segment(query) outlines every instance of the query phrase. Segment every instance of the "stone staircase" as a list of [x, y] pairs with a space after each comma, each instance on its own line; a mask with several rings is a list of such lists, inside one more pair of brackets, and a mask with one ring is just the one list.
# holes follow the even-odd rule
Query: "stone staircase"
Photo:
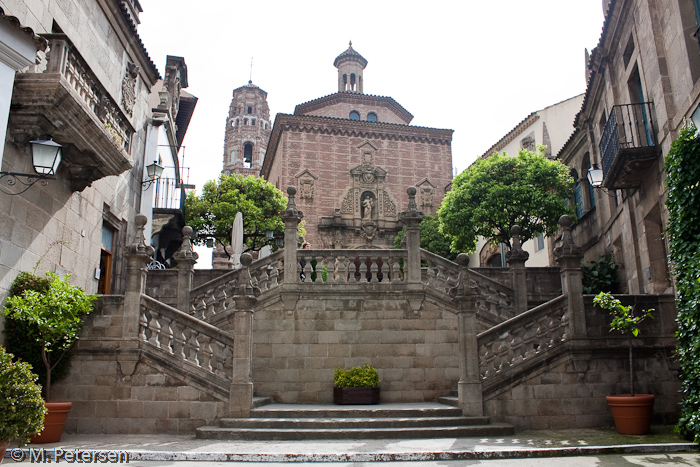
[[432, 438], [486, 437], [511, 435], [515, 432], [512, 425], [490, 423], [488, 417], [464, 417], [458, 408], [440, 403], [404, 403], [348, 406], [332, 405], [272, 404], [252, 408], [250, 418], [224, 418], [219, 420], [217, 426], [205, 426], [197, 429], [196, 438], [227, 440], [291, 440], [332, 439], [399, 439]]

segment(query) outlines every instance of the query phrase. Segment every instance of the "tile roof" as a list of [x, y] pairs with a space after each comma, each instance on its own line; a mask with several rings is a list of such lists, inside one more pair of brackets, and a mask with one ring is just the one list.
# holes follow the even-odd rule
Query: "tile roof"
[[0, 18], [10, 23], [14, 27], [22, 32], [35, 43], [37, 50], [45, 51], [48, 46], [48, 41], [44, 38], [36, 34], [30, 27], [22, 26], [18, 18], [14, 16], [5, 13], [2, 7], [0, 7]]

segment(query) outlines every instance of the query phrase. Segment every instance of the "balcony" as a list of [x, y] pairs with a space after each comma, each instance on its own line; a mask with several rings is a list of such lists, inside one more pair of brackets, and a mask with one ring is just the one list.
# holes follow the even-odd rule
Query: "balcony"
[[656, 133], [653, 118], [653, 105], [650, 101], [646, 103], [619, 105], [613, 106], [599, 145], [604, 175], [603, 186], [609, 189], [617, 189], [634, 188], [639, 186], [648, 169], [659, 155], [659, 149], [656, 144]]
[[16, 75], [11, 105], [9, 132], [15, 142], [23, 144], [39, 135], [49, 134], [63, 146], [63, 164], [69, 172], [68, 178], [73, 191], [81, 191], [95, 181], [107, 176], [118, 175], [133, 167], [133, 162], [129, 154], [132, 137], [135, 130], [118, 104], [102, 85], [69, 38], [64, 34], [44, 34], [49, 43], [46, 71], [22, 73]]

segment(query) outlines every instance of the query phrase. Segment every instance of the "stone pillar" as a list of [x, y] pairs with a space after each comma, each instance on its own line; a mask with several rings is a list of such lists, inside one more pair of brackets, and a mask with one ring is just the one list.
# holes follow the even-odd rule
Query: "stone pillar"
[[554, 249], [555, 258], [559, 265], [560, 269], [562, 288], [562, 294], [566, 296], [568, 301], [568, 313], [569, 325], [571, 330], [570, 335], [573, 338], [583, 338], [587, 335], [582, 283], [581, 262], [583, 256], [582, 249], [574, 244], [571, 233], [572, 220], [570, 216], [564, 215], [560, 218], [559, 223], [563, 231], [562, 240], [562, 245]]
[[301, 282], [297, 268], [298, 264], [297, 259], [297, 247], [298, 227], [299, 223], [303, 217], [303, 213], [296, 208], [295, 201], [296, 188], [292, 186], [287, 187], [288, 201], [287, 209], [279, 215], [285, 224], [284, 243], [284, 274], [281, 295], [283, 306], [288, 315], [293, 314], [299, 296], [297, 283]]
[[453, 299], [457, 305], [459, 349], [460, 363], [460, 378], [458, 384], [458, 397], [459, 405], [464, 416], [483, 416], [483, 405], [482, 390], [479, 366], [476, 314], [476, 291], [467, 284], [467, 269], [469, 262], [469, 256], [461, 252], [457, 258], [457, 262], [460, 266], [460, 272], [457, 285], [453, 291]]
[[135, 219], [136, 231], [133, 243], [127, 247], [125, 255], [127, 261], [126, 282], [122, 320], [122, 340], [119, 347], [118, 360], [121, 371], [125, 376], [130, 377], [133, 373], [140, 356], [138, 338], [141, 297], [145, 290], [147, 270], [147, 265], [151, 260], [154, 253], [153, 247], [145, 244], [144, 230], [147, 219], [143, 214], [136, 214]]
[[193, 228], [186, 226], [182, 228], [183, 240], [181, 246], [173, 256], [177, 263], [178, 275], [177, 308], [181, 311], [190, 314], [190, 292], [192, 287], [194, 272], [194, 266], [197, 262], [198, 258], [198, 254], [193, 251], [191, 240], [193, 236]]
[[423, 287], [421, 283], [420, 235], [419, 226], [424, 216], [422, 212], [418, 211], [415, 199], [416, 192], [416, 188], [411, 186], [406, 190], [409, 198], [408, 206], [405, 212], [400, 213], [400, 218], [406, 227], [405, 234], [405, 239], [407, 254], [407, 259], [404, 269], [405, 281], [407, 285], [407, 298], [409, 305], [414, 313], [417, 314], [422, 306], [423, 292]]
[[511, 269], [512, 279], [512, 285], [514, 292], [514, 310], [518, 315], [528, 309], [527, 300], [527, 286], [525, 264], [530, 254], [522, 249], [520, 237], [521, 227], [517, 225], [511, 226], [512, 246], [510, 251], [506, 253], [506, 259]]
[[256, 300], [253, 291], [250, 275], [249, 267], [252, 262], [252, 257], [249, 253], [245, 253], [240, 256], [242, 266], [237, 287], [234, 296], [235, 307], [232, 332], [234, 339], [232, 365], [232, 381], [230, 387], [229, 410], [229, 416], [236, 418], [248, 418], [253, 404], [252, 362], [253, 352], [253, 310]]

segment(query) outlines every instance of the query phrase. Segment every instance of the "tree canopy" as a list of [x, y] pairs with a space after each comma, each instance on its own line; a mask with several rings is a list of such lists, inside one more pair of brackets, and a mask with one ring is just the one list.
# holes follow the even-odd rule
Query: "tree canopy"
[[195, 243], [204, 244], [207, 238], [214, 238], [223, 245], [229, 245], [231, 241], [231, 233], [236, 213], [242, 212], [244, 231], [244, 244], [249, 249], [256, 250], [268, 244], [272, 244], [272, 240], [267, 239], [265, 233], [269, 231], [282, 235], [285, 227], [279, 216], [280, 212], [286, 208], [287, 199], [282, 192], [273, 185], [260, 177], [237, 175], [229, 176], [222, 174], [219, 179], [210, 181], [205, 184], [200, 195], [190, 192], [186, 199], [186, 223], [197, 232]]
[[[454, 262], [459, 252], [450, 251], [450, 238], [443, 234], [439, 228], [439, 221], [437, 216], [425, 215], [420, 224], [420, 247], [426, 250], [439, 255]], [[405, 227], [394, 237], [394, 248], [403, 248], [402, 241], [405, 234]]]
[[516, 157], [496, 153], [490, 157], [478, 160], [453, 180], [452, 190], [447, 193], [438, 212], [442, 232], [451, 238], [451, 251], [474, 252], [478, 237], [485, 237], [495, 244], [502, 242], [510, 248], [511, 228], [514, 224], [522, 227], [520, 237], [523, 242], [533, 238], [542, 233], [551, 237], [558, 229], [558, 218], [564, 214], [574, 215], [573, 208], [566, 205], [565, 200], [572, 196], [573, 179], [570, 174], [568, 167], [558, 161], [548, 159], [544, 154], [545, 146], [539, 146], [537, 152], [521, 149]]

